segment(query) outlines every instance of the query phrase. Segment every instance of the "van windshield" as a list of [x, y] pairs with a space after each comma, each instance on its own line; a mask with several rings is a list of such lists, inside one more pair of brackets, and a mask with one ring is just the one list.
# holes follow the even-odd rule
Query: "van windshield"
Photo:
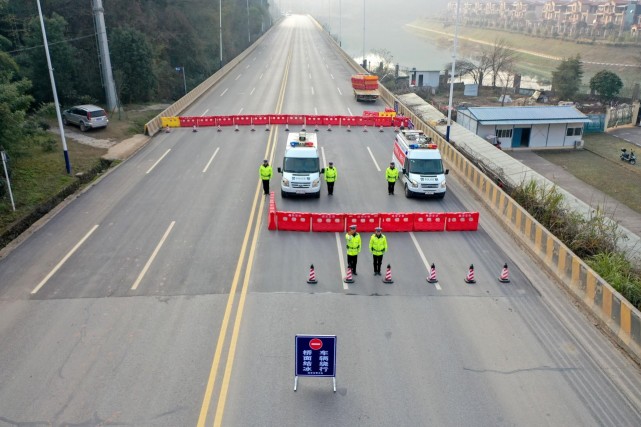
[[284, 166], [283, 168], [284, 172], [295, 173], [315, 173], [319, 172], [319, 158], [302, 158], [284, 157]]
[[408, 173], [418, 174], [425, 175], [436, 175], [443, 174], [443, 167], [441, 159], [409, 159], [409, 168]]

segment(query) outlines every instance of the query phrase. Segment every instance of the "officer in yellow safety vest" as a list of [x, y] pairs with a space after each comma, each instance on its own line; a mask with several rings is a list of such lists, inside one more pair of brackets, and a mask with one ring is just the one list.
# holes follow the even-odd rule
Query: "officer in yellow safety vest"
[[347, 249], [347, 263], [353, 274], [356, 275], [357, 257], [361, 250], [361, 239], [360, 235], [356, 231], [356, 225], [351, 225], [346, 235]]
[[388, 247], [385, 235], [382, 234], [382, 228], [376, 226], [375, 233], [371, 236], [369, 246], [370, 250], [373, 255], [374, 275], [381, 275], [381, 267], [383, 258], [383, 254], [387, 251]]
[[260, 177], [262, 181], [264, 193], [265, 195], [269, 194], [270, 187], [269, 186], [270, 178], [272, 177], [273, 173], [272, 167], [269, 164], [267, 159], [265, 159], [262, 164], [259, 168]]
[[333, 162], [329, 162], [329, 166], [328, 167], [325, 171], [325, 179], [327, 183], [328, 195], [333, 195], [333, 192], [334, 184], [337, 179], [337, 171], [335, 167], [333, 166]]
[[389, 167], [386, 170], [386, 179], [388, 183], [388, 192], [389, 196], [394, 194], [394, 189], [396, 180], [398, 179], [398, 175], [399, 175], [398, 171], [395, 167], [395, 163], [391, 162]]

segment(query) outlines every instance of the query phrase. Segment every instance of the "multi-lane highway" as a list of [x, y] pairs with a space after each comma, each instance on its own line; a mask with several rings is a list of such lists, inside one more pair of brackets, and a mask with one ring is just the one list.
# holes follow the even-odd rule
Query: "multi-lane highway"
[[[448, 193], [443, 200], [407, 200], [400, 191], [389, 197], [383, 172], [392, 156], [393, 132], [318, 129], [322, 164], [333, 161], [340, 172], [332, 198], [323, 187], [321, 199], [281, 200], [277, 172], [271, 182], [279, 209], [310, 212], [481, 211], [481, 226], [477, 232], [386, 233], [390, 248], [383, 261], [392, 265], [394, 284], [384, 284], [373, 273], [366, 232], [354, 284], [344, 284], [345, 243], [343, 234], [267, 231], [268, 196], [263, 196], [257, 170], [263, 158], [280, 167], [285, 147], [285, 131], [282, 125], [267, 131], [200, 129], [157, 134], [144, 149], [97, 182], [0, 261], [0, 426], [25, 425], [284, 426], [417, 425], [641, 426], [641, 376], [638, 368], [609, 341], [458, 181], [455, 174], [448, 175]], [[281, 22], [255, 51], [184, 114], [193, 116], [274, 113], [360, 115], [364, 110], [384, 107], [356, 104], [350, 89], [350, 70], [310, 18], [292, 15]], [[336, 394], [329, 378], [301, 378], [294, 393], [294, 335], [303, 333], [338, 335]], [[510, 265], [510, 284], [497, 282], [504, 261]], [[425, 282], [431, 262], [437, 265], [439, 284]], [[463, 282], [469, 264], [475, 265], [476, 285]], [[319, 284], [306, 284], [312, 262]]]

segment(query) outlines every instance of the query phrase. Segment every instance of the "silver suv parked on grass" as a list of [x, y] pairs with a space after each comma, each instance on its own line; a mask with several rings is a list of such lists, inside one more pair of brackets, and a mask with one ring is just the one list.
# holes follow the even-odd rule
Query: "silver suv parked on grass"
[[84, 132], [89, 129], [106, 127], [109, 121], [105, 110], [100, 107], [93, 105], [78, 105], [64, 111], [63, 110], [62, 117], [64, 125], [73, 124], [79, 126], [81, 131]]

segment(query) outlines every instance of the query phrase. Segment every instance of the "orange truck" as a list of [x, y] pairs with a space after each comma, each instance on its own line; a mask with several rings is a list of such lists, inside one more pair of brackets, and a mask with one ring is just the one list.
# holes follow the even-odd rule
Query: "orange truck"
[[378, 85], [378, 76], [365, 74], [356, 74], [351, 77], [351, 82], [355, 97], [357, 101], [366, 101], [373, 102], [377, 100], [380, 95]]

